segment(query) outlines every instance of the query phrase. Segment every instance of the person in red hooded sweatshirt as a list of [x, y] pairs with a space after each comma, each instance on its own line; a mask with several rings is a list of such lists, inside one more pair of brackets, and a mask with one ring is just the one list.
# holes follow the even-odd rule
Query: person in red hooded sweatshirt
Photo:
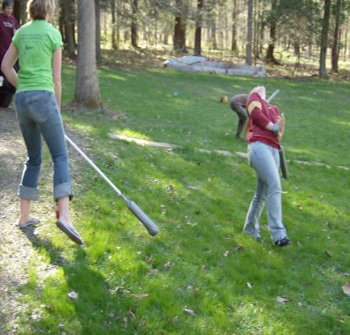
[[[18, 23], [14, 16], [12, 16], [12, 2], [7, 0], [2, 2], [2, 12], [0, 12], [0, 66], [8, 48], [12, 44], [12, 39], [16, 31], [19, 27]], [[11, 103], [12, 97], [15, 92], [15, 87], [5, 78], [0, 69], [0, 107], [7, 107]], [[18, 70], [18, 66], [17, 63], [14, 67], [17, 72]]]
[[5, 0], [2, 4], [2, 11], [0, 14], [0, 60], [1, 62], [7, 50], [12, 43], [12, 39], [16, 31], [19, 27], [18, 22], [12, 14], [13, 9], [11, 1]]
[[266, 200], [267, 200], [268, 220], [268, 224], [272, 239], [274, 244], [281, 247], [288, 245], [290, 241], [282, 221], [282, 206], [281, 197], [282, 193], [281, 184], [279, 173], [279, 156], [280, 142], [283, 135], [285, 120], [284, 115], [280, 113], [277, 106], [269, 105], [266, 99], [266, 91], [264, 86], [258, 86], [251, 91], [248, 97], [246, 107], [249, 117], [247, 128], [248, 154], [249, 163], [256, 172], [257, 178], [256, 189], [247, 214], [243, 231], [258, 241], [261, 241], [259, 222]]

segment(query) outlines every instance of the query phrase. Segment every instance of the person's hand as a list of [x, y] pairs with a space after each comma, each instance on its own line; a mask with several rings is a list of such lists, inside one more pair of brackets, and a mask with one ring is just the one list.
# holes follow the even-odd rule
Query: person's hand
[[278, 122], [280, 126], [284, 126], [286, 118], [285, 120], [285, 117], [283, 113], [277, 117], [277, 124]]
[[278, 116], [277, 121], [278, 125], [279, 123], [278, 139], [281, 140], [284, 132], [285, 122], [286, 120], [284, 115], [282, 112], [282, 114]]

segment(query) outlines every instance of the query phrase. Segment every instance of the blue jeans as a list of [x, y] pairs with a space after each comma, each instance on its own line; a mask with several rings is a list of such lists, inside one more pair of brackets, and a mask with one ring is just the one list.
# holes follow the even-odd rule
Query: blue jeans
[[68, 156], [64, 134], [62, 119], [58, 108], [56, 98], [53, 92], [47, 91], [27, 91], [16, 94], [15, 99], [15, 105], [17, 117], [20, 127], [27, 149], [28, 158], [25, 165], [18, 193], [21, 198], [32, 200], [37, 200], [38, 196], [38, 189], [37, 189], [41, 166], [42, 158], [42, 146], [41, 135], [42, 135], [49, 149], [53, 162], [54, 175], [53, 173], [54, 195], [54, 200], [67, 196], [72, 196], [72, 192], [69, 173]]
[[248, 211], [244, 227], [244, 232], [254, 238], [260, 238], [259, 221], [267, 198], [268, 216], [268, 226], [274, 242], [287, 236], [285, 228], [282, 223], [281, 184], [279, 173], [279, 150], [261, 142], [249, 143], [248, 150], [248, 157], [250, 165], [253, 167], [257, 174], [257, 180], [255, 192]]

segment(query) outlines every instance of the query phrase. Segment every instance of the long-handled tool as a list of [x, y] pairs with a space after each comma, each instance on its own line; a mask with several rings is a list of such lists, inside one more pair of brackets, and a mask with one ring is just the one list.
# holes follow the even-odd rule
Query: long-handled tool
[[119, 196], [124, 200], [127, 205], [129, 210], [135, 215], [144, 226], [148, 232], [151, 236], [155, 236], [159, 230], [157, 226], [142, 210], [137, 204], [127, 198], [111, 181], [94, 163], [67, 135], [64, 136], [68, 142], [92, 167], [111, 187], [117, 194]]
[[[288, 172], [286, 159], [283, 146], [280, 146], [279, 153], [280, 159], [280, 163], [281, 173], [283, 178], [286, 179], [288, 178]], [[267, 100], [268, 104], [269, 103], [273, 100], [275, 96], [279, 94], [280, 90], [278, 88]]]
[[274, 91], [274, 93], [266, 100], [269, 104], [280, 92], [280, 90], [278, 89]]

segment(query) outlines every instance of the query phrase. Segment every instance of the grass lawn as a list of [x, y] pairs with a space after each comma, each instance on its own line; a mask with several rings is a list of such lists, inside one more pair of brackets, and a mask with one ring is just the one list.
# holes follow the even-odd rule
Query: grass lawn
[[[283, 201], [284, 221], [293, 243], [283, 250], [272, 245], [266, 223], [266, 212], [262, 216], [263, 244], [252, 241], [241, 233], [245, 217], [254, 189], [255, 181], [254, 172], [243, 158], [201, 153], [198, 148], [211, 150], [246, 151], [246, 144], [234, 139], [238, 117], [227, 106], [219, 103], [220, 96], [246, 92], [257, 84], [265, 84], [269, 95], [278, 88], [282, 91], [275, 100], [287, 118], [284, 142], [287, 159], [322, 162], [332, 166], [349, 166], [350, 150], [348, 136], [350, 130], [349, 83], [312, 80], [253, 79], [191, 74], [161, 70], [127, 71], [104, 67], [99, 70], [101, 95], [106, 108], [102, 111], [75, 111], [68, 106], [74, 92], [74, 67], [66, 66], [63, 73], [64, 120], [73, 132], [85, 139], [84, 148], [103, 171], [159, 225], [161, 232], [155, 237], [151, 238], [109, 186], [82, 160], [72, 161], [72, 175], [76, 196], [72, 204], [75, 224], [87, 243], [82, 247], [76, 247], [57, 230], [43, 226], [37, 238], [35, 256], [29, 266], [31, 276], [28, 284], [20, 288], [26, 294], [23, 303], [28, 306], [27, 313], [22, 315], [20, 335], [59, 334], [75, 335], [164, 334], [204, 335], [283, 334], [319, 335], [326, 334], [350, 334], [350, 298], [343, 293], [342, 287], [350, 278], [349, 230], [350, 226], [349, 191], [350, 171], [318, 166], [306, 166], [291, 162], [289, 166], [290, 179], [283, 182]], [[109, 133], [181, 145], [172, 151], [145, 147], [109, 138]], [[46, 262], [49, 270], [44, 279], [38, 280], [38, 257]], [[67, 295], [72, 292], [79, 294], [75, 300]]]

